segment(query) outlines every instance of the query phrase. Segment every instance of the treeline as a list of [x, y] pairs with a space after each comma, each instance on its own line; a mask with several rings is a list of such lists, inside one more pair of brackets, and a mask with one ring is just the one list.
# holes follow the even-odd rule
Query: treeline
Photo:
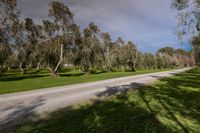
[[132, 41], [125, 42], [120, 36], [114, 43], [111, 38], [108, 32], [101, 32], [97, 25], [94, 23], [90, 23], [82, 32], [77, 24], [75, 24], [73, 18], [74, 16], [67, 5], [57, 1], [53, 1], [49, 3], [49, 20], [43, 20], [43, 24], [36, 24], [31, 18], [27, 18], [24, 20], [20, 19], [20, 13], [17, 7], [17, 0], [0, 0], [0, 72], [5, 71], [11, 68], [19, 68], [23, 74], [25, 73], [27, 68], [48, 68], [53, 76], [57, 75], [59, 71], [63, 68], [64, 64], [69, 64], [80, 69], [84, 72], [88, 73], [95, 69], [103, 69], [107, 71], [111, 71], [115, 69], [119, 69], [123, 71], [128, 69], [134, 71], [137, 69], [157, 69], [181, 67], [192, 66], [194, 65], [194, 60], [192, 52], [187, 52], [182, 49], [175, 50], [169, 47], [159, 49], [156, 54], [138, 52], [137, 46]]

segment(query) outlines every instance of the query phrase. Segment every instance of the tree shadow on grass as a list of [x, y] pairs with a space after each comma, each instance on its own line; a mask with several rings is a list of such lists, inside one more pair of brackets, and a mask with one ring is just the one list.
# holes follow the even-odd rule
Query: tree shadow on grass
[[169, 86], [175, 87], [179, 87], [180, 89], [181, 85], [183, 87], [188, 87], [199, 88], [200, 86], [200, 74], [196, 74], [182, 73], [183, 74], [178, 74], [177, 77], [173, 78], [165, 78], [160, 80], [168, 83], [166, 84]]
[[104, 70], [92, 70], [91, 69], [90, 74], [97, 74], [110, 73], [108, 71]]
[[64, 77], [78, 77], [84, 75], [84, 73], [77, 73], [75, 74], [59, 74], [59, 76]]
[[[155, 117], [159, 120], [161, 116], [159, 115], [163, 114], [161, 112], [163, 109], [168, 114], [170, 118], [167, 119], [169, 119], [176, 123], [176, 125], [180, 127], [181, 129], [182, 130], [178, 132], [190, 133], [188, 132], [190, 132], [188, 128], [189, 127], [186, 127], [176, 116], [175, 114], [176, 112], [170, 108], [172, 107], [168, 105], [170, 104], [166, 104], [166, 101], [169, 101], [165, 99], [161, 99], [160, 97], [149, 97], [148, 94], [144, 93], [146, 92], [142, 90], [139, 90], [139, 93], [141, 98], [150, 112], [155, 115]], [[155, 102], [156, 99], [157, 103], [155, 107], [155, 105], [153, 106], [152, 107], [151, 102]], [[171, 130], [173, 130], [173, 133], [174, 131], [173, 127]], [[165, 117], [167, 118], [166, 115]]]
[[50, 71], [44, 70], [36, 70], [34, 71], [29, 71], [25, 73], [28, 74], [44, 74], [49, 75], [50, 73]]
[[156, 96], [155, 98], [159, 99], [160, 102], [165, 101], [165, 103], [169, 105], [175, 111], [177, 111], [184, 116], [187, 116], [193, 119], [198, 121], [200, 123], [200, 79], [200, 75], [197, 75], [192, 78], [191, 79], [192, 74], [191, 76], [186, 75], [188, 76], [181, 74], [183, 75], [179, 75], [177, 78], [169, 78], [163, 79], [161, 80], [168, 83], [166, 84], [162, 85], [156, 85], [161, 89], [155, 89], [154, 94], [152, 95]]
[[140, 83], [133, 83], [135, 82], [132, 83], [127, 85], [115, 86], [110, 87], [106, 87], [106, 90], [97, 94], [98, 97], [108, 97], [116, 95], [123, 93], [126, 93], [131, 90], [135, 90], [140, 87], [145, 86], [144, 84]]
[[38, 78], [50, 76], [47, 74], [48, 75], [34, 74], [26, 74], [24, 75], [5, 75], [1, 77], [0, 78], [1, 83], [2, 82], [17, 81], [21, 80], [28, 79]]
[[[200, 73], [199, 69], [196, 70], [191, 70], [177, 75], [176, 77], [160, 79], [162, 82], [153, 86], [146, 86], [142, 91], [141, 89], [139, 94], [143, 101], [151, 112], [158, 114], [163, 111], [168, 113], [167, 114], [167, 115], [162, 116], [164, 117], [175, 123], [179, 128], [173, 130], [176, 130], [174, 131], [187, 133], [192, 132], [198, 132], [200, 128], [198, 125], [199, 124], [200, 126]], [[194, 122], [195, 121], [197, 123], [196, 128], [189, 125], [182, 121], [183, 118], [186, 121]], [[162, 109], [158, 111], [157, 107], [161, 108]], [[153, 103], [156, 105], [152, 106], [152, 104]], [[179, 117], [176, 116], [178, 115]], [[179, 118], [181, 117], [182, 119]]]
[[[148, 111], [141, 107], [136, 103], [129, 101], [129, 97], [124, 94], [117, 96], [115, 100], [104, 101], [100, 102], [96, 102], [92, 105], [87, 105], [82, 107], [78, 109], [65, 109], [64, 111], [60, 111], [52, 114], [49, 119], [40, 121], [39, 123], [32, 124], [32, 127], [30, 127], [24, 131], [25, 132], [52, 133], [64, 132], [69, 133], [79, 132], [84, 133], [92, 132], [97, 133], [107, 133], [105, 132], [112, 133], [150, 133], [155, 132], [159, 133], [163, 132], [167, 133], [171, 131], [168, 129], [159, 122], [152, 113]], [[22, 130], [18, 132], [23, 132]]]

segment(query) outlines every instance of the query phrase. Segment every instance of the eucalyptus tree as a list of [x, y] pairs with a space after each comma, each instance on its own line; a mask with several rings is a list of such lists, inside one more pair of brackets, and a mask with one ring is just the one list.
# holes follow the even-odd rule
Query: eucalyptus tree
[[136, 61], [137, 54], [137, 50], [136, 46], [133, 42], [129, 41], [127, 45], [124, 47], [126, 51], [124, 54], [125, 57], [128, 64], [132, 71], [135, 71]]
[[11, 54], [12, 53], [11, 49], [8, 45], [1, 43], [0, 44], [0, 75], [1, 73], [4, 69], [4, 64], [8, 58]]
[[[13, 50], [15, 54], [14, 55], [18, 56], [19, 62], [19, 67], [23, 75], [25, 72], [25, 70], [27, 66], [28, 58], [31, 52], [31, 50], [27, 44], [25, 40], [25, 37], [26, 27], [24, 22], [20, 20], [20, 13], [17, 9], [17, 1], [15, 0], [1, 0], [1, 5], [3, 2], [3, 7], [1, 19], [1, 25], [4, 25], [2, 26], [1, 26], [4, 32], [3, 32], [6, 37], [7, 42], [5, 43], [8, 44], [13, 44], [12, 48], [14, 48], [14, 50]], [[11, 45], [10, 46], [11, 48]]]
[[177, 49], [176, 52], [176, 56], [179, 62], [179, 65], [183, 67], [186, 66], [186, 60], [187, 56], [186, 58], [187, 54], [186, 56], [186, 51], [185, 51], [182, 49]]
[[98, 57], [101, 52], [101, 48], [100, 44], [99, 35], [100, 31], [97, 25], [93, 23], [90, 23], [86, 29], [84, 29], [83, 34], [83, 38], [82, 42], [83, 44], [81, 48], [81, 58], [82, 56], [81, 62], [82, 70], [87, 73], [89, 73], [93, 65], [94, 67], [96, 62], [97, 64], [97, 61], [99, 57]]
[[171, 1], [172, 8], [178, 10], [179, 12], [177, 17], [178, 19], [178, 32], [182, 35], [190, 33], [195, 33], [193, 32], [189, 32], [195, 30], [199, 32], [200, 30], [200, 10], [199, 12], [200, 6], [200, 0], [171, 0], [172, 2]]
[[195, 53], [194, 56], [196, 63], [196, 65], [200, 66], [200, 36], [197, 36], [193, 37], [192, 41], [194, 52]]
[[172, 56], [173, 56], [175, 51], [174, 50], [172, 47], [165, 47], [160, 49], [159, 48], [158, 53], [165, 54]]
[[17, 1], [15, 0], [0, 0], [0, 36], [1, 58], [0, 60], [1, 64], [5, 64], [4, 63], [11, 53], [10, 44], [16, 43], [17, 38], [19, 37], [17, 33], [16, 35], [16, 27], [18, 26], [20, 13], [19, 12], [17, 9]]
[[175, 50], [171, 47], [166, 47], [158, 49], [157, 54], [156, 53], [157, 58], [158, 68], [166, 68], [170, 67], [169, 68], [176, 65], [176, 59], [174, 59], [176, 51], [177, 50]]
[[118, 37], [118, 38], [115, 43], [115, 48], [114, 52], [116, 53], [116, 58], [115, 58], [117, 66], [118, 66], [119, 69], [120, 67], [123, 72], [125, 69], [126, 59], [124, 55], [126, 51], [125, 52], [125, 47], [124, 46], [126, 45], [124, 41], [121, 37]]
[[28, 44], [26, 43], [25, 32], [26, 32], [25, 29], [25, 23], [23, 22], [19, 22], [15, 24], [15, 36], [16, 34], [15, 43], [15, 49], [16, 55], [19, 61], [19, 68], [21, 72], [21, 74], [23, 74], [27, 71], [26, 70], [28, 63], [27, 61], [29, 61], [29, 57], [31, 52], [31, 49], [30, 49]]
[[144, 69], [144, 66], [143, 63], [144, 65], [143, 60], [143, 54], [139, 51], [137, 51], [136, 54], [135, 63], [135, 67], [139, 69]]
[[56, 60], [52, 63], [48, 62], [50, 63], [48, 68], [49, 68], [53, 76], [56, 76], [58, 72], [59, 68], [63, 62], [64, 58], [65, 48], [68, 47], [68, 40], [70, 37], [71, 32], [69, 27], [74, 23], [73, 20], [73, 15], [68, 6], [58, 1], [53, 1], [49, 3], [49, 16], [53, 18], [55, 23], [55, 30], [53, 30], [53, 32], [54, 38], [50, 40], [54, 43], [54, 47], [51, 47], [54, 49], [55, 55]]
[[192, 39], [192, 44], [194, 52], [195, 60], [197, 65], [200, 66], [200, 59], [197, 57], [200, 57], [199, 44], [194, 40], [199, 40], [196, 38], [200, 38], [200, 0], [172, 0], [172, 7], [175, 9], [179, 11], [178, 18], [178, 30], [177, 28], [178, 34], [181, 38], [182, 37], [185, 35], [189, 35], [188, 34], [193, 36]]
[[166, 47], [159, 49], [156, 54], [157, 66], [157, 68], [160, 68], [158, 69], [163, 68], [161, 69], [166, 68], [170, 68], [176, 64], [174, 58], [175, 50], [173, 48], [169, 47]]
[[20, 63], [20, 69], [23, 75], [26, 71], [26, 68], [28, 68], [30, 64], [31, 67], [35, 62], [35, 57], [36, 47], [38, 43], [38, 41], [39, 29], [38, 29], [36, 24], [34, 24], [34, 21], [30, 18], [26, 18], [24, 23], [18, 25], [22, 25], [18, 28], [17, 34], [22, 36], [20, 36], [21, 41], [19, 42], [17, 42], [18, 50], [18, 59]]
[[[193, 62], [195, 62], [193, 57], [193, 53], [190, 51], [186, 51], [182, 49], [177, 49], [176, 52], [176, 56], [179, 62], [182, 67], [191, 66], [192, 66], [196, 63]], [[197, 50], [196, 53], [198, 52]], [[195, 59], [198, 60], [200, 59]], [[195, 49], [197, 49], [196, 47]], [[196, 55], [198, 55], [197, 53]], [[198, 61], [197, 62], [198, 64]]]
[[164, 62], [163, 57], [160, 52], [156, 52], [155, 57], [156, 55], [157, 67], [159, 69], [163, 69], [164, 67]]
[[44, 60], [43, 64], [48, 67], [51, 72], [52, 76], [56, 76], [56, 72], [55, 74], [54, 70], [60, 59], [60, 48], [58, 42], [59, 42], [57, 37], [57, 40], [56, 38], [56, 34], [55, 36], [57, 25], [56, 27], [55, 23], [51, 22], [48, 20], [43, 20], [43, 38], [41, 44], [40, 42], [40, 47], [44, 50], [39, 52], [42, 52], [44, 56]]
[[0, 35], [1, 33], [0, 41], [4, 43], [9, 43], [8, 41], [12, 38], [10, 37], [15, 37], [15, 35], [13, 35], [13, 27], [15, 27], [15, 23], [18, 23], [19, 21], [20, 13], [17, 9], [17, 1], [15, 0], [0, 0]]
[[77, 66], [80, 67], [81, 63], [81, 57], [82, 59], [81, 55], [82, 39], [82, 34], [80, 30], [80, 27], [78, 25], [74, 24], [73, 23], [70, 27], [71, 31], [72, 31], [71, 34], [69, 41], [71, 44], [69, 48], [68, 46], [68, 48], [65, 55], [65, 63], [70, 64], [74, 64], [77, 68]]
[[43, 54], [47, 51], [46, 50], [44, 43], [44, 38], [45, 40], [44, 33], [44, 27], [43, 29], [42, 25], [34, 24], [34, 29], [33, 27], [34, 33], [32, 34], [35, 34], [33, 40], [32, 38], [33, 43], [32, 48], [33, 46], [33, 50], [31, 54], [31, 64], [39, 70], [41, 67], [42, 65], [44, 69], [44, 66], [46, 61], [45, 54]]
[[38, 24], [37, 26], [31, 18], [26, 18], [25, 21], [25, 29], [27, 33], [26, 35], [27, 43], [34, 45], [33, 46], [37, 44], [38, 43], [38, 39], [40, 30], [39, 28], [41, 27], [38, 27]]
[[113, 65], [112, 60], [113, 62], [112, 57], [113, 59], [112, 50], [112, 46], [113, 44], [110, 36], [108, 32], [104, 32], [106, 33], [102, 33], [101, 35], [103, 47], [103, 52], [105, 63], [105, 64], [107, 71], [111, 71], [113, 66], [111, 65]]
[[145, 53], [144, 56], [144, 63], [146, 67], [144, 68], [151, 69], [156, 69], [157, 64], [156, 59], [154, 55], [150, 53]]

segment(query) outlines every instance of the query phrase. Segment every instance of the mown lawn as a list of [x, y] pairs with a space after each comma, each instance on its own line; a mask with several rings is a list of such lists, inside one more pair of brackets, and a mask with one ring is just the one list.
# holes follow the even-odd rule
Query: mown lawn
[[22, 127], [17, 130], [17, 132], [22, 133], [83, 133], [93, 132], [98, 133], [174, 133], [200, 133], [200, 68], [196, 68], [183, 73], [173, 77], [163, 79], [154, 85], [150, 86], [143, 87], [139, 89], [130, 91], [110, 98], [104, 101], [97, 102], [84, 105], [80, 107], [72, 108], [67, 108], [61, 111], [52, 114], [51, 116], [36, 123], [29, 123]]
[[96, 81], [120, 77], [136, 75], [157, 72], [164, 71], [166, 70], [142, 70], [135, 72], [108, 72], [110, 73], [102, 72], [96, 72], [92, 74], [85, 74], [75, 70], [75, 71], [64, 72], [60, 73], [58, 77], [54, 78], [50, 77], [50, 75], [47, 70], [43, 71], [29, 70], [26, 75], [22, 75], [18, 72], [14, 71], [7, 72], [0, 76], [0, 94], [4, 94], [9, 93], [24, 91], [39, 89], [43, 88], [59, 86], [80, 83]]

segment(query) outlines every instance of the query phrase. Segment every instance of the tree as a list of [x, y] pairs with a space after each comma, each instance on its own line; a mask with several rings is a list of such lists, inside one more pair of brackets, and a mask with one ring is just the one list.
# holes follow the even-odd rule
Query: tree
[[112, 41], [111, 38], [108, 32], [104, 32], [106, 33], [102, 33], [101, 36], [101, 37], [103, 41], [102, 40], [103, 48], [104, 58], [107, 71], [111, 72], [109, 71], [111, 71], [113, 66], [112, 65], [112, 57], [111, 52], [113, 51], [111, 51], [113, 43], [112, 45]]
[[44, 44], [44, 31], [42, 26], [37, 24], [35, 24], [34, 27], [35, 36], [32, 41], [33, 41], [33, 49], [32, 53], [30, 57], [31, 65], [38, 68], [36, 69], [39, 70], [42, 66], [42, 64], [44, 69], [45, 59], [46, 61], [45, 56], [44, 54], [46, 49], [43, 44]]
[[126, 60], [124, 55], [125, 53], [125, 48], [124, 50], [125, 43], [121, 37], [118, 37], [118, 38], [115, 43], [115, 51], [114, 51], [116, 54], [116, 58], [115, 56], [116, 63], [119, 69], [120, 67], [123, 72], [125, 69]]
[[17, 34], [19, 35], [16, 44], [17, 42], [18, 50], [18, 59], [20, 63], [20, 69], [22, 74], [24, 74], [26, 72], [26, 68], [30, 67], [29, 66], [29, 65], [33, 65], [35, 59], [33, 55], [34, 55], [34, 52], [36, 52], [36, 46], [38, 43], [39, 29], [38, 29], [36, 24], [34, 24], [33, 20], [30, 18], [26, 18], [24, 23], [19, 23], [17, 27], [16, 28]]
[[50, 65], [49, 68], [53, 76], [56, 76], [58, 72], [60, 66], [63, 62], [64, 53], [65, 53], [64, 51], [67, 46], [66, 46], [68, 42], [67, 41], [70, 36], [70, 34], [71, 32], [69, 27], [73, 24], [73, 15], [67, 5], [64, 4], [58, 1], [51, 1], [49, 5], [49, 16], [53, 17], [54, 19], [56, 29], [52, 31], [55, 37], [53, 40], [54, 44], [56, 47], [60, 47], [59, 54], [59, 59], [56, 64], [55, 62]]
[[90, 72], [91, 67], [96, 65], [95, 64], [95, 62], [96, 64], [99, 57], [100, 52], [101, 54], [101, 49], [100, 45], [99, 36], [100, 31], [98, 27], [98, 26], [93, 23], [90, 23], [86, 29], [84, 29], [83, 34], [83, 44], [81, 48], [81, 54], [82, 58], [81, 60], [82, 70], [87, 73]]
[[[181, 38], [185, 35], [191, 34], [190, 35], [194, 36], [194, 38], [192, 38], [192, 43], [195, 57], [199, 57], [200, 55], [198, 43], [194, 43], [196, 42], [193, 40], [198, 40], [197, 38], [199, 37], [200, 39], [200, 33], [199, 35], [200, 29], [200, 11], [199, 13], [200, 5], [200, 0], [195, 0], [191, 2], [190, 0], [172, 0], [172, 6], [173, 8], [178, 10], [179, 12], [178, 17], [179, 23], [178, 21], [177, 32], [179, 37]], [[197, 58], [195, 58], [196, 64], [198, 65], [200, 64], [200, 60]], [[197, 37], [196, 35], [197, 33]]]
[[[20, 13], [17, 9], [17, 1], [15, 0], [1, 0], [0, 3], [1, 7], [0, 5], [0, 33], [1, 35], [0, 40], [3, 46], [8, 49], [8, 47], [12, 47], [9, 45], [14, 45], [16, 46], [12, 48], [18, 48], [17, 45], [22, 44], [23, 36], [21, 30], [22, 32], [22, 30], [23, 25], [19, 18], [20, 17]], [[19, 53], [21, 52], [17, 50], [19, 49], [15, 49], [14, 51]], [[6, 55], [8, 54], [4, 54], [2, 55]], [[8, 45], [8, 46], [4, 46], [6, 45]]]
[[73, 23], [70, 27], [70, 28], [72, 32], [71, 37], [70, 35], [70, 40], [69, 40], [71, 44], [69, 48], [68, 46], [68, 50], [66, 51], [65, 58], [65, 63], [70, 64], [70, 63], [75, 65], [76, 66], [80, 67], [81, 63], [81, 57], [82, 59], [81, 55], [82, 39], [82, 35], [80, 29], [80, 27], [78, 25], [74, 24]]
[[126, 52], [123, 54], [125, 54], [125, 58], [126, 58], [128, 64], [132, 71], [135, 71], [136, 59], [137, 54], [137, 50], [136, 46], [133, 42], [129, 41], [127, 45], [125, 46]]
[[194, 56], [196, 63], [197, 66], [200, 66], [200, 35], [198, 36], [194, 36], [192, 40], [192, 41], [194, 52], [195, 53]]
[[0, 73], [4, 70], [4, 66], [3, 66], [6, 61], [11, 54], [12, 53], [10, 47], [7, 45], [0, 43]]
[[166, 54], [170, 56], [173, 56], [174, 54], [174, 49], [170, 47], [165, 47], [160, 49], [159, 48], [158, 53]]
[[61, 59], [60, 55], [61, 56], [63, 56], [63, 46], [62, 44], [60, 48], [60, 43], [62, 43], [61, 41], [65, 38], [61, 38], [61, 36], [57, 36], [55, 35], [57, 26], [53, 23], [47, 20], [44, 20], [43, 22], [44, 36], [43, 40], [40, 45], [43, 50], [44, 50], [43, 53], [45, 60], [45, 64], [48, 68], [50, 71], [52, 76], [57, 76], [58, 68], [56, 68], [56, 67]]
[[172, 2], [171, 4], [173, 9], [175, 9], [179, 11], [179, 13], [177, 17], [178, 19], [177, 31], [180, 36], [190, 33], [188, 34], [196, 32], [195, 31], [199, 32], [200, 30], [200, 15], [199, 11], [200, 7], [200, 0], [172, 0]]

